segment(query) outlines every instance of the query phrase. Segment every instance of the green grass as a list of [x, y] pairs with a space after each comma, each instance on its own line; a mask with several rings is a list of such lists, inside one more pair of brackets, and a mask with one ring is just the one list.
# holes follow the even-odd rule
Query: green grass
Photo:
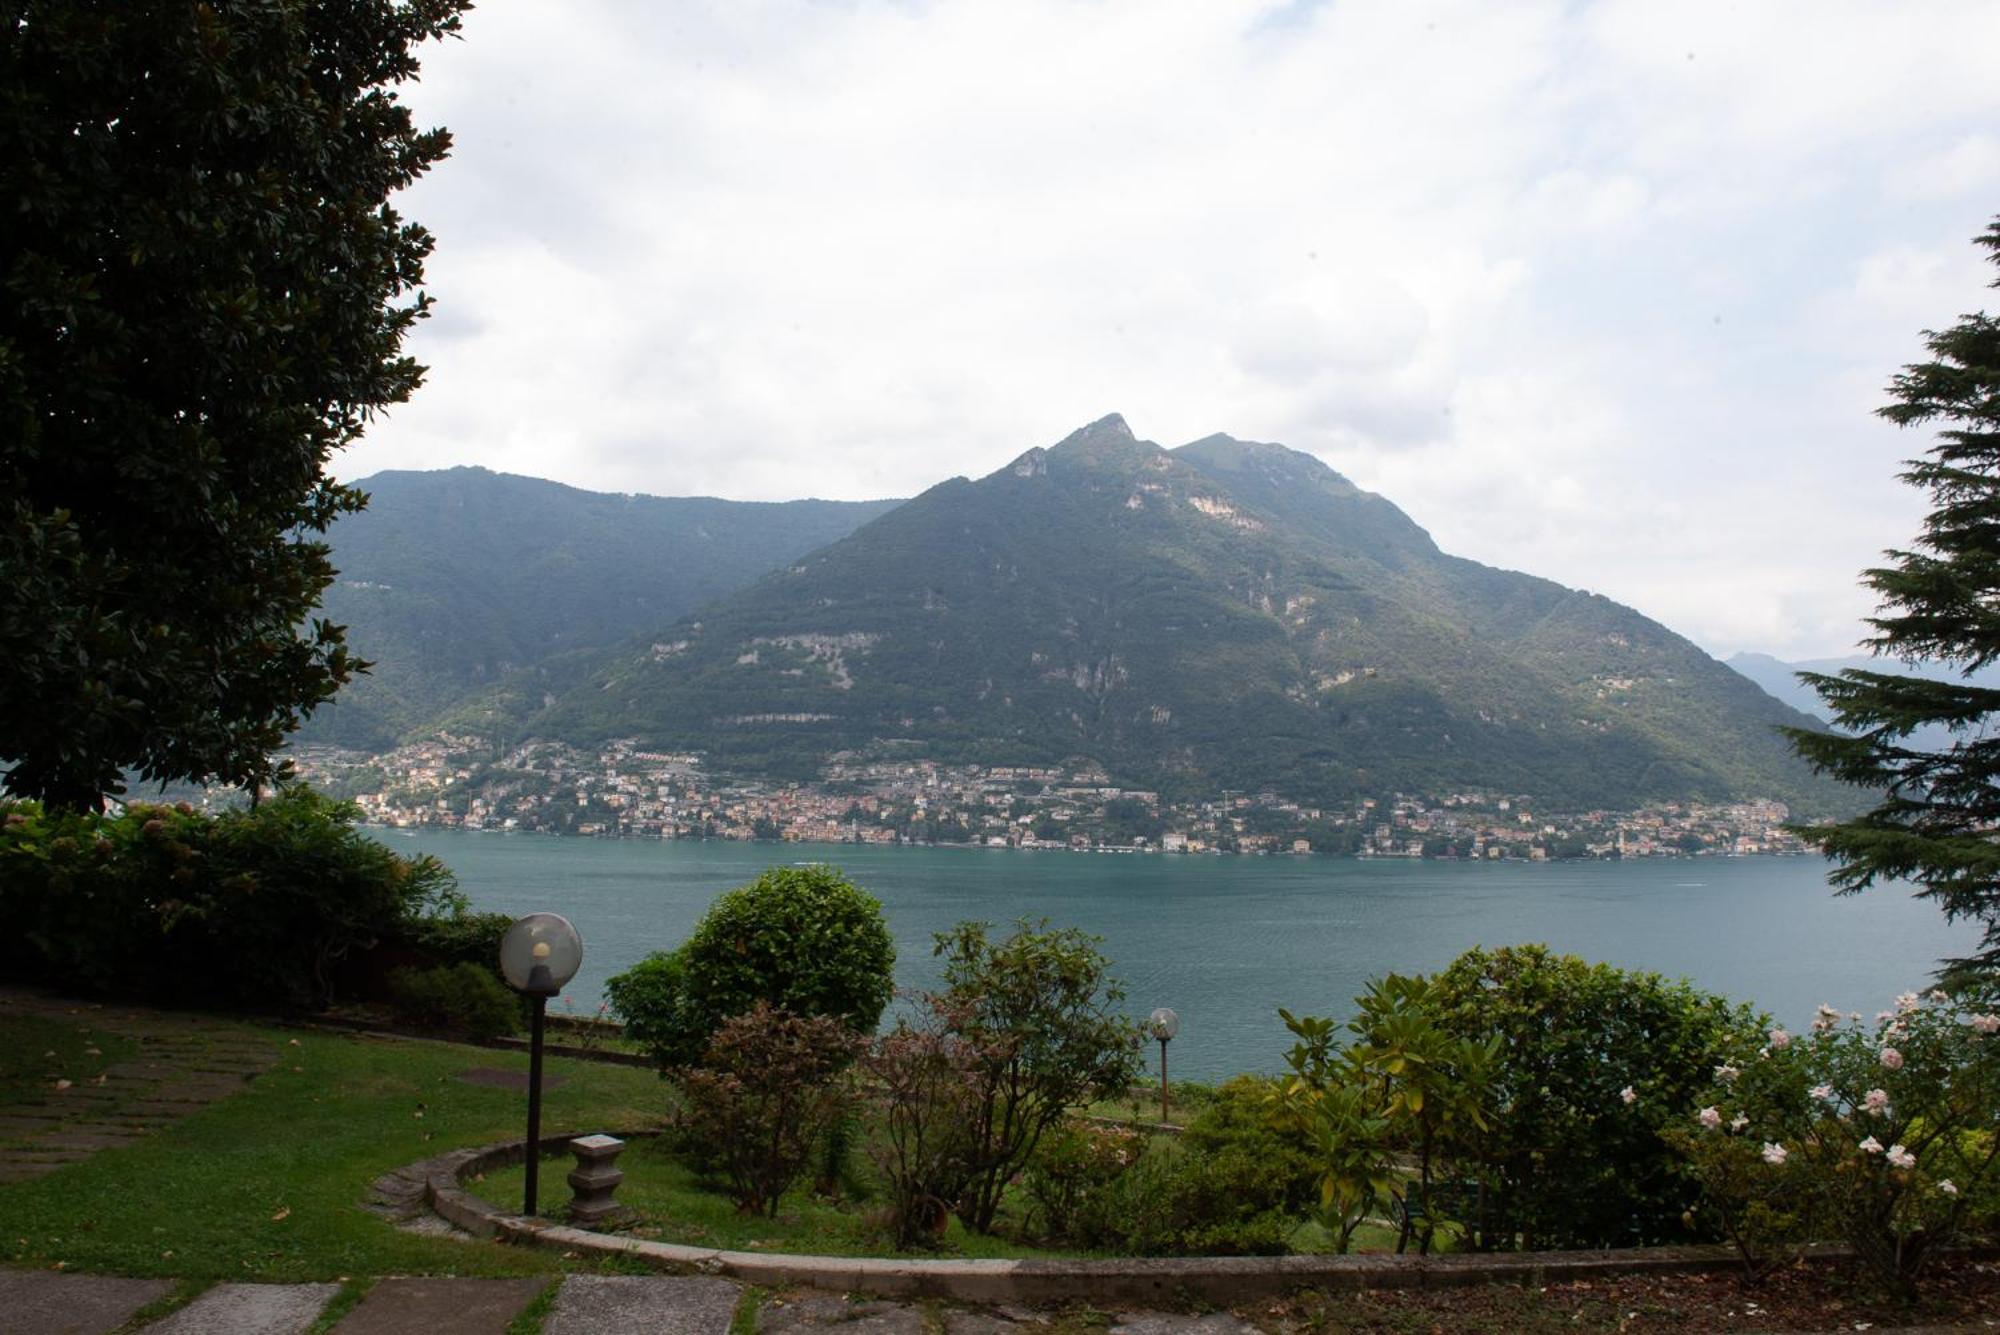
[[[726, 1196], [705, 1187], [696, 1174], [654, 1141], [640, 1141], [628, 1148], [618, 1162], [626, 1178], [617, 1191], [618, 1202], [639, 1213], [642, 1222], [626, 1231], [635, 1236], [673, 1243], [720, 1249], [851, 1256], [896, 1255], [876, 1218], [880, 1203], [836, 1204], [813, 1196], [804, 1183], [781, 1199], [778, 1217], [741, 1214]], [[971, 1234], [954, 1218], [943, 1239], [937, 1255], [973, 1258], [1028, 1258], [1083, 1254], [1032, 1247], [1006, 1237]], [[492, 1203], [517, 1210], [522, 1200], [524, 1169], [517, 1164], [470, 1183], [474, 1192]], [[567, 1199], [566, 1191], [549, 1192], [547, 1183], [560, 1180], [562, 1160], [548, 1159], [542, 1170], [542, 1215], [562, 1219]]]
[[[522, 1093], [465, 1084], [456, 1077], [473, 1066], [525, 1070], [526, 1056], [436, 1043], [373, 1041], [265, 1030], [284, 1053], [281, 1064], [236, 1094], [129, 1147], [106, 1150], [35, 1181], [0, 1186], [0, 1256], [15, 1263], [201, 1280], [340, 1281], [372, 1274], [520, 1275], [560, 1269], [555, 1255], [523, 1248], [407, 1234], [359, 1207], [373, 1178], [444, 1150], [521, 1136], [526, 1115]], [[547, 1070], [565, 1083], [547, 1093], [543, 1126], [554, 1132], [628, 1129], [651, 1122], [662, 1098], [650, 1071], [552, 1059]], [[50, 1041], [30, 1042], [37, 1061]]]
[[71, 1022], [32, 1016], [11, 1015], [0, 1017], [0, 1108], [35, 1098], [48, 1091], [58, 1079], [67, 1079], [80, 1086], [91, 1082], [111, 1065], [136, 1055], [135, 1041], [91, 1027], [89, 1011], [80, 1011]]

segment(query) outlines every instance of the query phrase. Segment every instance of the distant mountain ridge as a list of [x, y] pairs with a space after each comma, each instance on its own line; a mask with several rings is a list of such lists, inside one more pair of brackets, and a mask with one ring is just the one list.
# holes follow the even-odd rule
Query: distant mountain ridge
[[479, 468], [388, 472], [355, 483], [372, 497], [366, 511], [338, 520], [329, 535], [339, 576], [324, 600], [324, 616], [347, 627], [350, 648], [376, 665], [313, 717], [298, 738], [380, 750], [452, 707], [463, 695], [519, 670], [625, 641], [642, 630], [667, 623], [848, 532], [899, 503], [806, 500], [771, 503], [599, 493]]
[[[1831, 724], [1831, 715], [1815, 692], [1796, 678], [1800, 671], [1834, 676], [1849, 668], [1898, 675], [1915, 675], [1941, 681], [1957, 681], [1965, 679], [1956, 670], [1932, 664], [1909, 665], [1895, 659], [1884, 659], [1862, 654], [1788, 662], [1766, 654], [1744, 651], [1725, 660], [1726, 665], [1749, 678], [1778, 700]], [[1913, 732], [1907, 742], [1920, 750], [1942, 750], [1954, 741], [1952, 731], [1939, 725], [1924, 725]], [[1970, 680], [1980, 686], [2000, 687], [2000, 667], [1989, 667], [1973, 674]]]
[[1297, 450], [1215, 434], [1172, 451], [1139, 439], [1113, 414], [975, 481], [956, 477], [629, 647], [512, 680], [462, 716], [496, 732], [587, 742], [621, 736], [706, 752], [716, 766], [793, 779], [812, 778], [830, 756], [925, 756], [945, 762], [1050, 763], [1088, 757], [1125, 782], [1179, 793], [1271, 788], [1304, 801], [1395, 790], [1436, 793], [1479, 787], [1578, 806], [1633, 807], [1649, 800], [1777, 796], [1806, 811], [1842, 806], [1844, 791], [1809, 774], [1773, 729], [1814, 725], [1663, 626], [1602, 597], [1447, 555], [1401, 510]]

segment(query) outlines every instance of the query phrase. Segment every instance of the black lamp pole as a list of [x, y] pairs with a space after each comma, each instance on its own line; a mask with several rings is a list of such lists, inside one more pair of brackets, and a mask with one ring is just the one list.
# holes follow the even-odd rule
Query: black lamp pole
[[524, 1164], [525, 1172], [524, 1215], [531, 1218], [536, 1214], [537, 1204], [545, 1010], [549, 997], [557, 991], [546, 964], [536, 964], [529, 974], [528, 985], [524, 990], [531, 999], [532, 1010], [527, 1133]]

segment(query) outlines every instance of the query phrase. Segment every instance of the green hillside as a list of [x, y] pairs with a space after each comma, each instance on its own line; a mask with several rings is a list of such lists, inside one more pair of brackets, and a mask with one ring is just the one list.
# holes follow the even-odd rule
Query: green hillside
[[1810, 777], [1771, 728], [1808, 721], [1657, 623], [1601, 597], [1447, 556], [1403, 513], [1303, 453], [1215, 436], [1172, 451], [1136, 439], [1115, 415], [977, 481], [954, 479], [640, 643], [604, 656], [561, 689], [517, 684], [506, 700], [518, 732], [583, 741], [623, 736], [709, 753], [716, 766], [807, 779], [836, 751], [1000, 764], [1095, 758], [1121, 779], [1179, 794], [1269, 787], [1302, 799], [1484, 787], [1579, 806], [1624, 807], [1655, 799], [1773, 795], [1813, 811], [1840, 803], [1840, 792]]
[[669, 622], [885, 512], [897, 502], [796, 501], [777, 504], [602, 494], [474, 467], [434, 472], [383, 472], [356, 484], [372, 496], [368, 510], [339, 520], [330, 535], [339, 577], [325, 599], [325, 616], [348, 627], [349, 646], [376, 666], [312, 719], [298, 739], [383, 749], [409, 728], [430, 722], [469, 691], [566, 654], [621, 643], [637, 632]]

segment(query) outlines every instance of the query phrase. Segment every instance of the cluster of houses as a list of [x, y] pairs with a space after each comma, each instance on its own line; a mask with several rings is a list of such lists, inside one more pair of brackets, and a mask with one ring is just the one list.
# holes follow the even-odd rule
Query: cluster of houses
[[395, 827], [438, 827], [656, 839], [709, 838], [827, 843], [964, 844], [1014, 848], [1163, 853], [1344, 854], [1367, 857], [1521, 860], [1805, 852], [1807, 847], [1783, 828], [1788, 814], [1783, 803], [1675, 804], [1628, 812], [1547, 810], [1517, 795], [1472, 792], [1358, 798], [1336, 806], [1303, 804], [1266, 791], [1171, 799], [1153, 791], [1121, 787], [1093, 766], [949, 766], [923, 760], [835, 759], [815, 784], [782, 784], [710, 774], [696, 755], [653, 751], [625, 741], [588, 751], [555, 742], [536, 742], [497, 752], [476, 738], [441, 735], [380, 756], [309, 747], [292, 757], [301, 777], [359, 804], [367, 821]]

